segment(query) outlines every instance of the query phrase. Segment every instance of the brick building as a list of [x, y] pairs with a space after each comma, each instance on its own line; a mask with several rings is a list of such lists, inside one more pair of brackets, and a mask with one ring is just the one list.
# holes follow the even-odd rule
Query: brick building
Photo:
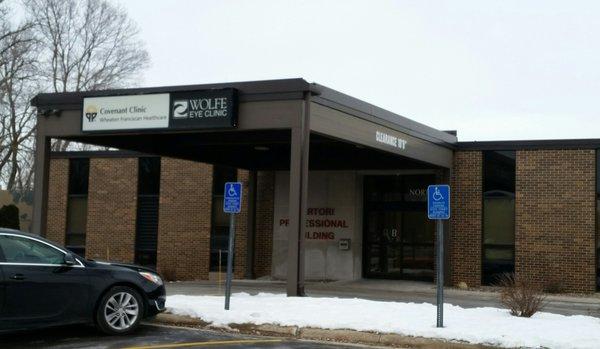
[[[316, 84], [293, 80], [42, 95], [33, 100], [40, 113], [37, 155], [36, 196], [34, 229], [87, 258], [115, 260], [155, 266], [166, 278], [181, 280], [208, 279], [225, 269], [229, 222], [222, 210], [224, 182], [236, 180], [244, 183], [242, 212], [236, 217], [235, 277], [287, 279], [290, 296], [304, 280], [351, 280], [370, 278], [433, 280], [435, 269], [435, 225], [426, 214], [426, 189], [429, 184], [451, 183], [452, 217], [445, 225], [445, 281], [453, 286], [463, 282], [472, 287], [493, 283], [498, 274], [509, 272], [552, 290], [589, 293], [596, 290], [600, 210], [600, 140], [459, 142], [455, 132], [441, 132]], [[122, 151], [49, 153], [48, 143], [55, 138], [115, 147]], [[152, 112], [137, 119], [112, 117], [133, 105]], [[210, 120], [190, 116], [205, 111], [193, 110], [194, 97], [210, 111]], [[163, 111], [165, 124], [154, 125]], [[222, 115], [235, 116], [221, 120]]]

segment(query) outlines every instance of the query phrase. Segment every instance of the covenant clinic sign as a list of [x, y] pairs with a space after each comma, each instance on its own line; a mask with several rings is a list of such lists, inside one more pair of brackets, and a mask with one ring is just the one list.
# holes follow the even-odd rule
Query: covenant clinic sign
[[130, 130], [131, 129], [143, 129], [166, 128], [169, 126], [169, 94], [150, 94], [148, 95], [122, 96], [110, 97], [98, 97], [84, 98], [82, 125], [82, 131]]
[[235, 89], [220, 89], [214, 90], [189, 91], [169, 93], [125, 96], [90, 97], [84, 99], [82, 122], [82, 132], [156, 129], [194, 129], [217, 128], [229, 128], [237, 126], [236, 93]]

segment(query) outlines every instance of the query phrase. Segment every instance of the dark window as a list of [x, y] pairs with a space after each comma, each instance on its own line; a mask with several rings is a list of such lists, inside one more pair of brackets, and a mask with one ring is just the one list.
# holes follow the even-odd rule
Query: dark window
[[89, 163], [90, 163], [88, 158], [75, 158], [70, 160], [69, 177], [69, 195], [86, 195], [86, 197], [88, 193], [89, 173]]
[[227, 260], [227, 254], [229, 238], [229, 216], [223, 212], [223, 207], [224, 187], [226, 182], [236, 181], [237, 177], [237, 169], [229, 167], [217, 166], [213, 166], [212, 204], [211, 236], [210, 239], [210, 271], [225, 271]]
[[85, 246], [87, 218], [88, 193], [89, 173], [89, 158], [75, 158], [70, 160], [69, 165], [68, 199], [67, 206], [67, 218], [65, 242], [66, 247], [73, 252], [85, 257]]
[[160, 180], [160, 170], [161, 162], [159, 157], [142, 157], [138, 159], [138, 203], [137, 208], [136, 231], [135, 259], [136, 263], [145, 266], [156, 267], [157, 253], [158, 220], [159, 204]]
[[502, 273], [514, 273], [515, 209], [515, 191], [516, 157], [515, 151], [486, 151], [483, 155], [483, 259], [483, 268], [482, 283], [487, 285], [493, 284]]
[[160, 170], [161, 162], [159, 157], [141, 157], [138, 161], [139, 167], [138, 178], [139, 176], [138, 185], [138, 195], [158, 195], [160, 188]]

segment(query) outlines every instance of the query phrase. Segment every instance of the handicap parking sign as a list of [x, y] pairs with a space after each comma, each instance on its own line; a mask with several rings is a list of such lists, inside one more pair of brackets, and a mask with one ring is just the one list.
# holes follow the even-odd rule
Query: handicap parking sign
[[241, 211], [242, 189], [242, 182], [225, 182], [224, 194], [223, 211], [226, 213], [238, 213]]
[[436, 219], [441, 219], [446, 220], [450, 218], [450, 189], [449, 185], [430, 185], [427, 190], [428, 204], [428, 218], [433, 220]]

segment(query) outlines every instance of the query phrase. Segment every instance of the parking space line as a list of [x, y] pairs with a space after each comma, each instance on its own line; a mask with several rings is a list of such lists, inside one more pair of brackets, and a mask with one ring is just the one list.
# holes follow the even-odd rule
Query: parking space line
[[250, 339], [246, 340], [237, 340], [215, 341], [193, 342], [181, 343], [161, 344], [146, 346], [140, 346], [128, 347], [124, 349], [159, 349], [178, 348], [198, 346], [228, 345], [249, 344], [256, 344], [277, 342], [281, 342], [281, 339]]

